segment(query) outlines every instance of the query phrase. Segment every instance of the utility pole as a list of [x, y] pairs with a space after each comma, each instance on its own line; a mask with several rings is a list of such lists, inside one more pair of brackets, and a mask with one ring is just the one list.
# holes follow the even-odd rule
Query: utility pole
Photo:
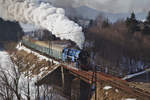
[[[50, 54], [50, 42], [48, 38], [49, 51], [49, 56]], [[48, 63], [49, 65], [50, 67], [50, 62]]]
[[149, 81], [149, 71], [146, 72], [147, 76], [147, 84]]
[[96, 70], [97, 72], [97, 66], [95, 64], [95, 100], [97, 100], [97, 75]]
[[[96, 74], [97, 70], [97, 67], [94, 62], [94, 60], [93, 62], [94, 58], [94, 54], [92, 54], [91, 59], [93, 59], [92, 61], [92, 68], [93, 66], [92, 70], [93, 69], [92, 82], [91, 90], [94, 92], [95, 92], [95, 98], [93, 99], [97, 100], [97, 72]], [[91, 93], [91, 92], [90, 91], [90, 93]]]
[[[51, 38], [52, 37], [48, 36], [48, 40], [49, 48], [49, 55], [52, 56], [52, 49]], [[50, 67], [50, 63], [49, 61], [49, 65]]]
[[62, 66], [61, 67], [62, 79], [62, 86], [64, 90], [64, 83], [65, 85], [64, 76], [64, 70]]

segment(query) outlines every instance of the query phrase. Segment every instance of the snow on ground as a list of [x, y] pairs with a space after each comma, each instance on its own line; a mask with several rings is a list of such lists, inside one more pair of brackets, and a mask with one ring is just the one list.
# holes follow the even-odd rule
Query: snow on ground
[[[18, 67], [14, 64], [13, 64], [8, 53], [4, 51], [0, 51], [0, 71], [4, 71], [7, 75], [8, 78], [11, 79], [13, 78], [11, 77], [15, 75], [12, 73], [14, 73], [12, 68], [14, 67]], [[27, 81], [25, 77], [23, 76], [25, 75], [21, 75], [21, 77], [19, 82], [19, 84], [20, 82], [19, 87], [25, 86], [26, 83], [27, 85]], [[22, 90], [20, 87], [20, 92]], [[25, 85], [22, 84], [23, 82], [24, 84]], [[1, 72], [0, 74], [2, 74]], [[9, 81], [11, 81], [10, 79]]]
[[[3, 76], [4, 74], [2, 73], [5, 73], [7, 77], [8, 78], [10, 83], [12, 82], [15, 77], [15, 73], [13, 69], [14, 68], [16, 68], [16, 65], [12, 63], [11, 59], [8, 53], [2, 50], [0, 50], [0, 75]], [[16, 98], [13, 98], [13, 100], [16, 100]], [[21, 91], [21, 90], [22, 89], [18, 90]], [[24, 78], [23, 80], [25, 81]]]
[[144, 71], [133, 74], [127, 75], [123, 78], [122, 79], [124, 80], [132, 78], [145, 73], [148, 72], [150, 72], [150, 69], [148, 69], [144, 70]]
[[[3, 72], [8, 74], [6, 75], [13, 77], [15, 74], [13, 70], [13, 66], [15, 66], [11, 61], [11, 60], [8, 53], [2, 50], [0, 50], [0, 71], [4, 71]], [[1, 75], [3, 73], [1, 72], [0, 72]], [[9, 79], [11, 79], [10, 77]]]
[[10, 69], [12, 64], [11, 60], [7, 52], [3, 51], [0, 51], [0, 67], [5, 70], [11, 71], [11, 69]]
[[102, 89], [107, 90], [108, 90], [112, 88], [111, 86], [106, 86]]
[[134, 98], [127, 98], [125, 99], [121, 99], [124, 100], [137, 100]]
[[29, 49], [22, 45], [20, 44], [22, 43], [19, 43], [16, 48], [19, 50], [23, 50], [27, 52], [28, 53], [32, 53], [37, 56], [40, 60], [44, 60], [52, 62], [53, 60], [53, 63], [58, 64], [60, 63], [47, 57], [39, 54], [39, 53], [33, 51]]

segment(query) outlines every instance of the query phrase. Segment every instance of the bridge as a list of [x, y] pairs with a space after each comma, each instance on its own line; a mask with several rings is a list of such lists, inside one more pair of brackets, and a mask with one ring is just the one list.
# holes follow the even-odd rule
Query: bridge
[[[67, 65], [59, 64], [60, 65], [56, 66], [55, 70], [52, 71], [48, 74], [45, 77], [45, 78], [50, 75], [53, 71], [56, 72], [54, 71], [58, 68], [60, 70], [61, 74], [61, 80], [62, 84], [61, 84], [64, 89], [64, 92], [68, 91], [66, 92], [69, 92], [65, 94], [70, 95], [71, 95], [70, 93], [71, 89], [70, 85], [69, 85], [74, 78], [77, 78], [85, 82], [87, 86], [86, 88], [91, 88], [91, 86], [93, 83], [97, 84], [101, 84], [99, 83], [103, 82], [107, 83], [116, 88], [120, 90], [125, 92], [126, 93], [130, 94], [135, 97], [140, 98], [142, 100], [149, 100], [150, 96], [150, 94], [144, 91], [130, 86], [127, 81], [121, 79], [104, 73], [102, 72], [97, 72], [87, 71], [79, 70], [69, 67], [65, 66]], [[36, 82], [38, 83], [36, 84], [40, 84], [40, 83], [44, 78], [44, 77]], [[90, 94], [90, 90], [88, 94], [89, 96]], [[84, 94], [80, 94], [84, 96], [86, 95]], [[95, 100], [97, 98], [96, 96]], [[89, 98], [88, 96], [87, 98]]]

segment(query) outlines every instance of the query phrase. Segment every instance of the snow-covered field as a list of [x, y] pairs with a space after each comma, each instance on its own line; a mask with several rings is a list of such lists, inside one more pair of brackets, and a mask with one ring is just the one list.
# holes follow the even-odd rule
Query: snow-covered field
[[12, 73], [11, 71], [13, 71], [11, 69], [13, 65], [13, 63], [12, 63], [10, 58], [7, 52], [6, 52], [2, 50], [1, 52], [0, 50], [0, 65], [1, 69], [0, 70], [4, 70], [9, 72]]

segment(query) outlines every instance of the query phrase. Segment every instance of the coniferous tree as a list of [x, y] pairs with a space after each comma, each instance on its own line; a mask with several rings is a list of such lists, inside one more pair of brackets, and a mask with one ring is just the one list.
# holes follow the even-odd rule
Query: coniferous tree
[[150, 12], [149, 10], [148, 15], [146, 21], [146, 23], [150, 25]]
[[150, 11], [149, 11], [145, 22], [144, 25], [144, 29], [142, 31], [143, 34], [146, 35], [150, 35]]
[[131, 14], [130, 20], [131, 18], [131, 21], [136, 21], [135, 14], [133, 11]]
[[131, 14], [130, 18], [127, 18], [126, 20], [126, 24], [128, 28], [128, 31], [131, 33], [133, 33], [140, 30], [139, 26], [138, 25], [138, 21], [136, 19], [134, 12], [132, 13]]
[[130, 18], [128, 17], [127, 16], [126, 23], [127, 26], [130, 25]]
[[145, 23], [144, 28], [142, 31], [143, 34], [146, 35], [150, 35], [150, 27], [146, 24]]
[[102, 27], [105, 28], [109, 27], [110, 25], [108, 18], [104, 20], [102, 24]]

